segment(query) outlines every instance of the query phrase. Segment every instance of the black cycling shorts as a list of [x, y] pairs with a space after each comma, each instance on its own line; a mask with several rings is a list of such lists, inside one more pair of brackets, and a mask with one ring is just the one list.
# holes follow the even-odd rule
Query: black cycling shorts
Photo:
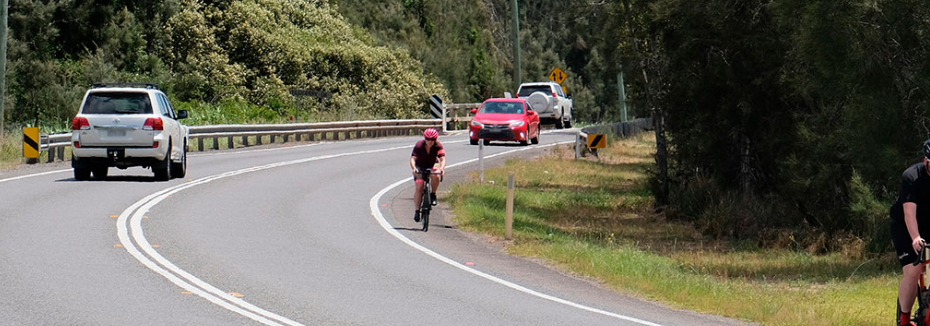
[[[892, 240], [896, 251], [896, 255], [902, 267], [908, 264], [912, 264], [918, 259], [918, 255], [914, 250], [912, 244], [912, 240], [907, 230], [906, 223], [902, 220], [892, 218], [891, 223], [891, 230]], [[930, 221], [923, 223], [918, 223], [918, 230], [922, 238], [928, 241], [930, 241], [927, 236], [930, 235]]]

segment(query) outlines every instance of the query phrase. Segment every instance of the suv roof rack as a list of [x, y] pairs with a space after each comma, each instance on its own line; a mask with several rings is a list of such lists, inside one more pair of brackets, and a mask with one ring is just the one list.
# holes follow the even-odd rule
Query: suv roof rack
[[142, 88], [160, 90], [157, 84], [153, 83], [96, 83], [92, 85], [92, 88], [115, 88], [119, 87], [130, 88]]

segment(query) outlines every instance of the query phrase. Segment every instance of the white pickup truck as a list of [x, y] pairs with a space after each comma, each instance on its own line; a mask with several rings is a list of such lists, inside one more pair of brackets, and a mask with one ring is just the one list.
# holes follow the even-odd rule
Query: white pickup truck
[[561, 86], [554, 82], [532, 82], [530, 83], [524, 83], [520, 85], [517, 96], [527, 100], [538, 114], [540, 118], [541, 123], [554, 123], [557, 129], [567, 128], [571, 128], [572, 122], [572, 113], [573, 103], [572, 99], [566, 97]]

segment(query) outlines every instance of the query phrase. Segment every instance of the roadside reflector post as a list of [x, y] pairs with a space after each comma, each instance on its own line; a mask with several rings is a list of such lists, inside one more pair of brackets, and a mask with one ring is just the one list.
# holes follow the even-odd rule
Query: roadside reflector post
[[479, 139], [479, 151], [478, 155], [479, 171], [479, 181], [483, 183], [484, 181], [484, 161], [483, 163], [484, 144], [483, 139]]
[[505, 229], [505, 240], [512, 240], [513, 211], [514, 199], [514, 175], [512, 172], [508, 177], [508, 186], [506, 202]]

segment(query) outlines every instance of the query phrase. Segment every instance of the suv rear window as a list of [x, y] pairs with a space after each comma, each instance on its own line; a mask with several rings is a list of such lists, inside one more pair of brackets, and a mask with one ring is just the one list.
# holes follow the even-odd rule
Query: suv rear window
[[546, 94], [552, 94], [552, 89], [547, 85], [543, 85], [539, 86], [526, 86], [520, 89], [519, 94], [518, 92], [518, 97], [529, 97], [532, 93], [537, 92], [542, 92]]
[[115, 92], [113, 93], [93, 93], [89, 95], [82, 111], [83, 114], [151, 114], [153, 109], [147, 93], [123, 92]]

